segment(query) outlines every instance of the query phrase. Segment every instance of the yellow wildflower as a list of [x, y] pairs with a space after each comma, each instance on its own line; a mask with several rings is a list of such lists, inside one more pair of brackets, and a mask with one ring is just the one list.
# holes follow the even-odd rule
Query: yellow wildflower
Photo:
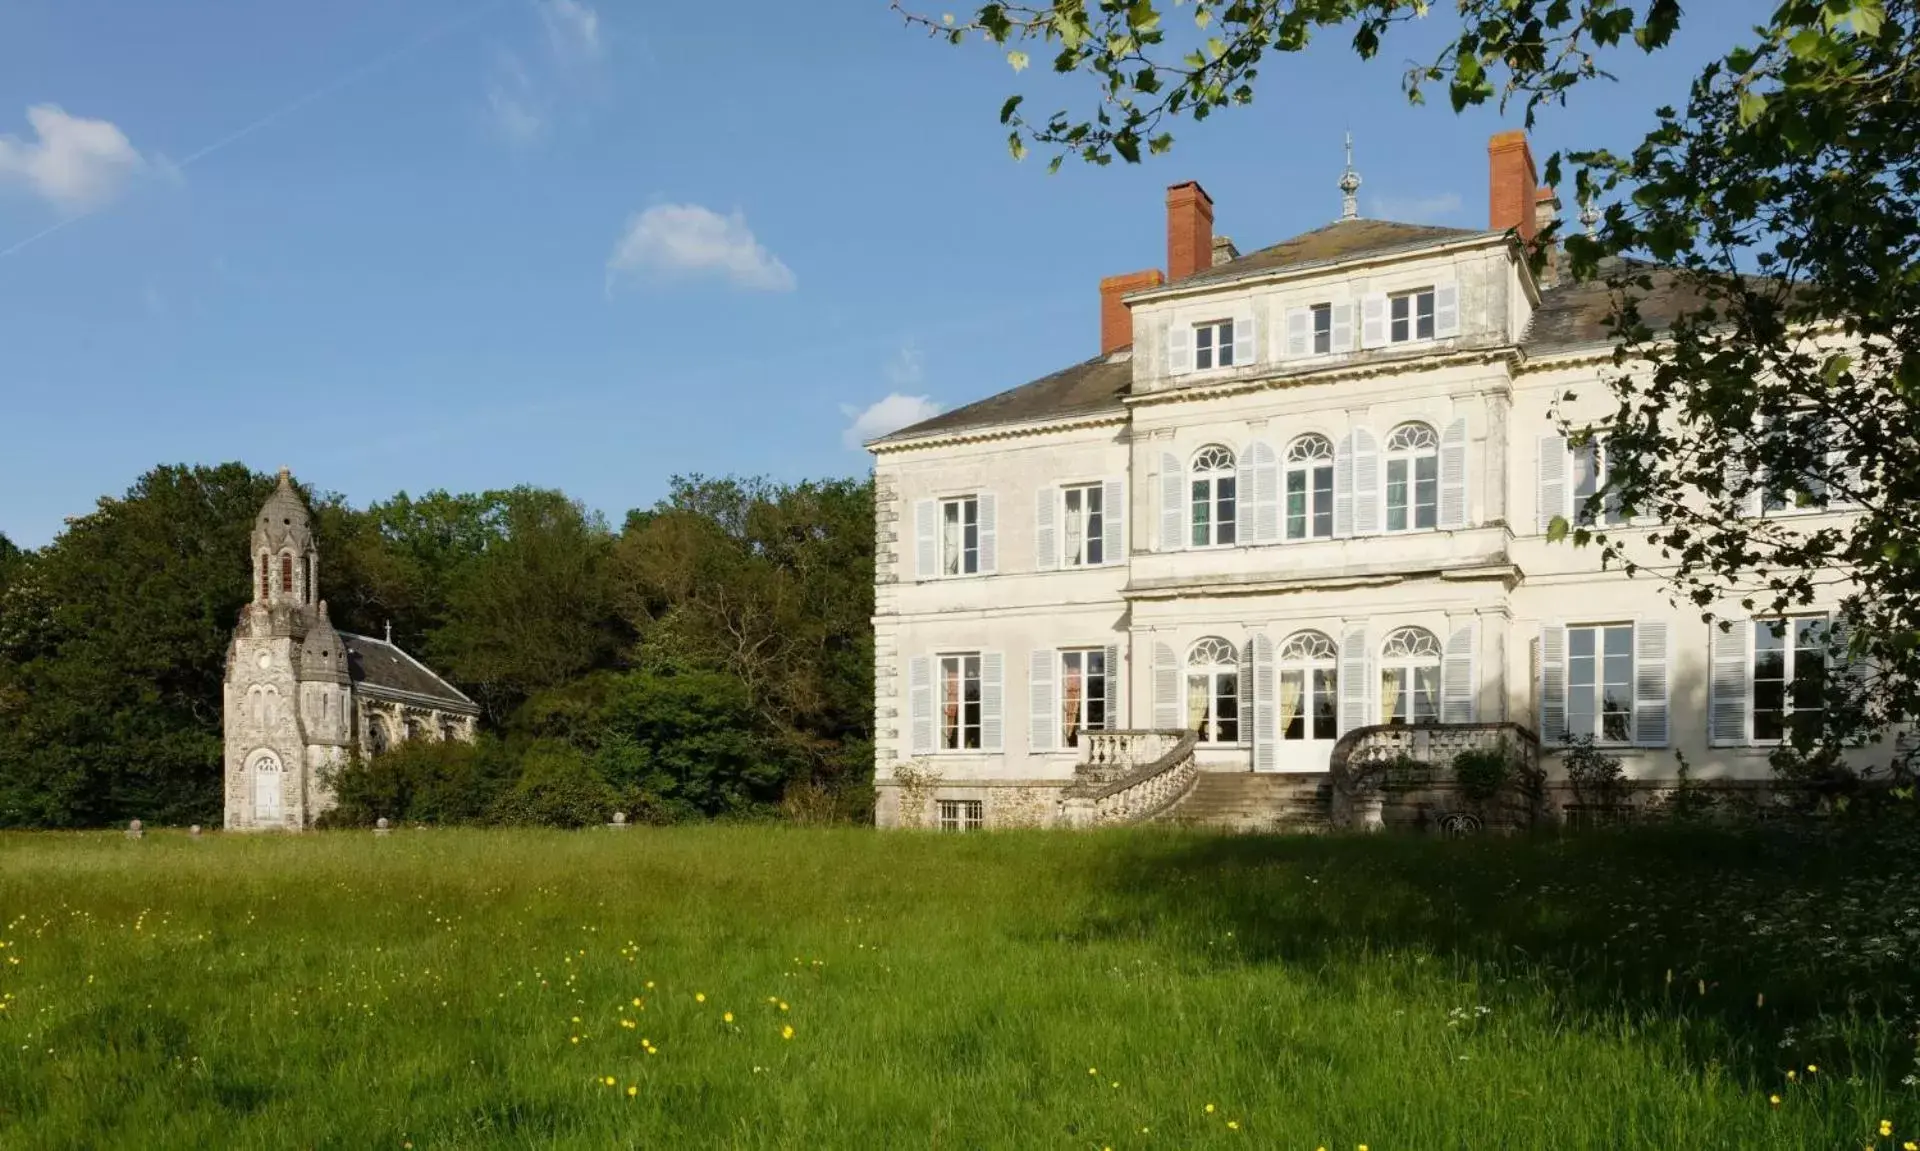
[[1777, 1107], [1781, 1104], [1781, 1097], [1777, 1094], [1773, 1094], [1769, 1096], [1769, 1101], [1770, 1105]]
[[781, 1034], [783, 1039], [790, 1040], [794, 1037], [795, 1032], [791, 1025], [787, 1025], [782, 1028]]
[[1789, 1082], [1797, 1081], [1797, 1072], [1793, 1070], [1789, 1070], [1786, 1074], [1786, 1077]]
[[637, 1096], [637, 1085], [630, 1085], [627, 1088], [626, 1094], [630, 1097]]
[[1893, 1133], [1893, 1125], [1890, 1120], [1882, 1119], [1879, 1124], [1879, 1133], [1881, 1137], [1890, 1137]]
[[632, 999], [632, 1004], [634, 1007], [638, 1007], [642, 1006], [642, 1000], [639, 996]]
[[616, 1086], [616, 1079], [612, 1076], [606, 1076], [603, 1080], [606, 1086]]
[[734, 1022], [734, 1015], [730, 1012], [723, 1013], [723, 1022], [730, 1024]]
[[1096, 1067], [1088, 1067], [1088, 1074], [1091, 1076], [1097, 1076], [1098, 1072]]
[[704, 1003], [706, 998], [704, 993], [696, 992], [695, 997], [697, 1003]]
[[1239, 1130], [1239, 1123], [1234, 1120], [1228, 1120], [1226, 1126], [1231, 1130]]
[[1205, 1113], [1210, 1114], [1214, 1113], [1216, 1109], [1213, 1103], [1210, 1102], [1205, 1105]]
[[1807, 1072], [1811, 1074], [1817, 1073], [1818, 1069], [1816, 1065], [1810, 1063], [1807, 1067]]

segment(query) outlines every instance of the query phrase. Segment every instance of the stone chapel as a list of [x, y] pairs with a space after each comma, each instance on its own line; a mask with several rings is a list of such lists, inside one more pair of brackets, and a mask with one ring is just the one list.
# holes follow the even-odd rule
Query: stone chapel
[[242, 609], [227, 655], [224, 704], [225, 827], [230, 830], [305, 829], [333, 805], [331, 774], [355, 750], [370, 757], [407, 738], [472, 739], [479, 710], [472, 700], [392, 642], [336, 631], [319, 594], [320, 559], [305, 505], [285, 468], [257, 518], [251, 535], [252, 601]]

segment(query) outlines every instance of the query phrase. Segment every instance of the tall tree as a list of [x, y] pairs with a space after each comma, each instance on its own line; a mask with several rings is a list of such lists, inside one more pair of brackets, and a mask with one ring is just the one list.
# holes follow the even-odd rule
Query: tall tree
[[[1620, 502], [1660, 521], [1652, 531], [1559, 526], [1556, 531], [1635, 571], [1657, 565], [1678, 596], [1708, 611], [1732, 598], [1753, 614], [1783, 613], [1807, 602], [1823, 584], [1844, 586], [1850, 665], [1869, 674], [1831, 677], [1819, 724], [1796, 729], [1799, 749], [1829, 761], [1864, 730], [1920, 712], [1920, 484], [1920, 364], [1913, 356], [1920, 302], [1920, 59], [1920, 18], [1913, 0], [1782, 0], [1763, 26], [1730, 25], [1727, 52], [1693, 80], [1684, 109], [1650, 108], [1651, 131], [1627, 156], [1583, 148], [1570, 153], [1578, 202], [1605, 206], [1597, 235], [1565, 238], [1575, 278], [1605, 280], [1615, 297], [1615, 415], [1600, 428], [1569, 426], [1577, 438], [1605, 437], [1613, 472], [1587, 511]], [[1260, 68], [1338, 30], [1367, 58], [1400, 23], [1429, 14], [1426, 0], [1078, 0], [982, 4], [968, 20], [924, 16], [894, 0], [911, 24], [956, 43], [979, 37], [1000, 48], [1018, 72], [1035, 48], [1051, 53], [1053, 71], [1087, 81], [1083, 107], [1030, 117], [1018, 92], [1000, 107], [1016, 158], [1034, 144], [1099, 165], [1171, 148], [1173, 124], [1253, 101]], [[1461, 0], [1457, 29], [1435, 59], [1405, 72], [1403, 86], [1416, 103], [1439, 84], [1456, 110], [1487, 102], [1520, 103], [1530, 124], [1538, 108], [1606, 75], [1611, 50], [1665, 48], [1683, 17], [1677, 0]], [[1671, 317], [1657, 326], [1644, 318], [1642, 303], [1659, 292]], [[1547, 160], [1546, 181], [1561, 182], [1562, 156]]]

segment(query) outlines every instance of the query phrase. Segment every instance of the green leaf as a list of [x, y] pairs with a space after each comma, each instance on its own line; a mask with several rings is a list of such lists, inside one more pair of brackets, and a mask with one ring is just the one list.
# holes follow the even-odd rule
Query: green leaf
[[1738, 113], [1740, 124], [1744, 127], [1750, 127], [1764, 115], [1767, 105], [1766, 96], [1749, 89], [1742, 92], [1738, 99]]
[[1021, 95], [1013, 95], [1005, 102], [1001, 110], [999, 119], [1002, 124], [1008, 123], [1013, 117], [1025, 97]]
[[1020, 133], [1016, 131], [1009, 134], [1008, 141], [1010, 153], [1015, 161], [1023, 160], [1027, 152], [1027, 147]]
[[1554, 516], [1549, 524], [1546, 536], [1547, 541], [1551, 543], [1560, 542], [1567, 537], [1570, 525], [1564, 516]]

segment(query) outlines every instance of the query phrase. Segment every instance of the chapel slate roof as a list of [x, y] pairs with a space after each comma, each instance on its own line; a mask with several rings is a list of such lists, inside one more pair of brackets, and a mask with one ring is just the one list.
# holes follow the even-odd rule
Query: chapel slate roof
[[1122, 398], [1131, 386], [1132, 370], [1130, 357], [1097, 357], [1042, 378], [939, 415], [873, 441], [881, 444], [929, 434], [1125, 410]]
[[349, 673], [354, 685], [400, 692], [427, 698], [453, 711], [478, 714], [478, 707], [472, 700], [397, 646], [381, 640], [350, 633], [340, 633], [347, 649]]

